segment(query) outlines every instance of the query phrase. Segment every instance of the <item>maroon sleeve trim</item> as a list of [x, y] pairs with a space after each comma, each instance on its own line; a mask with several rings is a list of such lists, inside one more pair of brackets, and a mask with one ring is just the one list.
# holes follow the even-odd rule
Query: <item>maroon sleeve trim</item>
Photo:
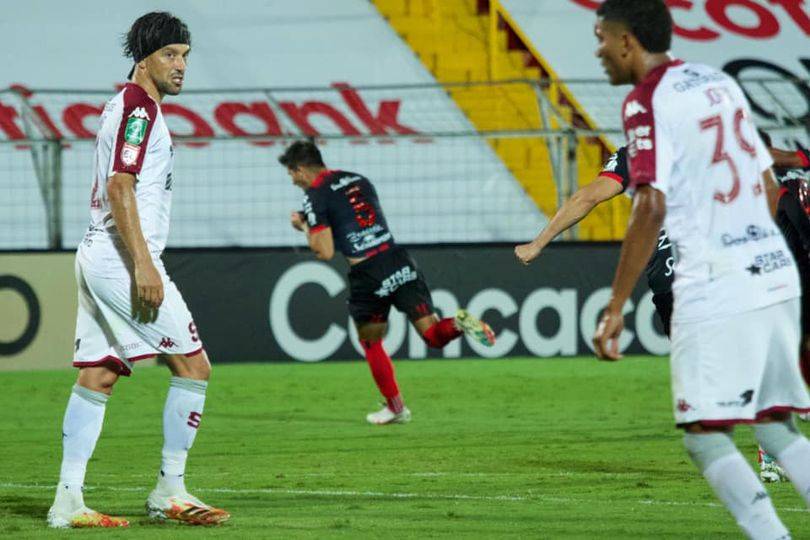
[[157, 118], [158, 110], [156, 103], [146, 92], [143, 88], [135, 84], [129, 83], [124, 87], [122, 117], [119, 125], [112, 157], [114, 161], [112, 171], [114, 173], [127, 173], [135, 175], [141, 172], [152, 129]]
[[329, 225], [319, 224], [314, 226], [309, 229], [310, 234], [316, 233], [329, 228]]

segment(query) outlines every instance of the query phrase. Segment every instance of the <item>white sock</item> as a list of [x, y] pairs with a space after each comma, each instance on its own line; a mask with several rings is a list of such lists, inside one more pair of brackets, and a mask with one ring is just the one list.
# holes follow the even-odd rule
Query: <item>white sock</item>
[[716, 494], [729, 510], [748, 537], [757, 540], [775, 540], [790, 539], [790, 534], [778, 517], [768, 494], [754, 472], [739, 452], [735, 451], [712, 462], [702, 474], [713, 488]]
[[192, 447], [203, 412], [207, 382], [177, 377], [172, 377], [165, 405], [163, 419], [164, 442], [161, 467], [158, 483], [159, 488], [170, 493], [185, 493], [184, 476], [188, 450]]
[[804, 437], [800, 437], [781, 452], [777, 457], [777, 462], [782, 466], [791, 482], [804, 499], [807, 505], [810, 506], [810, 442]]
[[101, 432], [108, 395], [90, 390], [77, 384], [73, 387], [64, 416], [62, 441], [63, 455], [56, 497], [57, 503], [66, 503], [74, 506], [83, 504], [82, 490], [85, 478], [87, 463], [92, 455], [97, 441]]

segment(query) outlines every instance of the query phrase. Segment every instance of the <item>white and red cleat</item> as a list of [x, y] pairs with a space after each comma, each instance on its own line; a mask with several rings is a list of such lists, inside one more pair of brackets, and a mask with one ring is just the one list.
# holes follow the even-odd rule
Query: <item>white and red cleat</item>
[[106, 528], [129, 527], [129, 521], [120, 517], [115, 517], [100, 513], [85, 506], [73, 511], [64, 510], [55, 505], [50, 508], [47, 518], [48, 525], [53, 528]]
[[377, 425], [396, 424], [402, 424], [410, 422], [411, 418], [411, 412], [407, 407], [403, 407], [399, 413], [394, 412], [385, 404], [382, 409], [376, 412], [369, 413], [366, 418], [369, 423]]
[[151, 492], [146, 503], [147, 514], [153, 519], [178, 521], [191, 525], [213, 526], [221, 524], [229, 519], [230, 515], [227, 511], [207, 505], [187, 492], [183, 493], [170, 495], [163, 493], [156, 489]]
[[493, 346], [496, 340], [495, 335], [491, 328], [487, 323], [480, 320], [473, 316], [467, 310], [461, 309], [457, 311], [455, 318], [455, 325], [457, 329], [463, 332], [485, 346]]

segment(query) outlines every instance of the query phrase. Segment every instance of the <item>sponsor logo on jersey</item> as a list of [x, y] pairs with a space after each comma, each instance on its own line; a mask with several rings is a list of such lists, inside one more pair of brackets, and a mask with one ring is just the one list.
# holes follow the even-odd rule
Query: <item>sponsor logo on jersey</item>
[[417, 271], [409, 266], [405, 266], [383, 280], [379, 289], [375, 291], [375, 295], [381, 298], [386, 297], [390, 295], [403, 285], [409, 282], [414, 281], [418, 278]]
[[143, 118], [130, 116], [126, 124], [124, 136], [125, 141], [133, 145], [140, 145], [144, 140], [148, 124], [148, 120]]
[[678, 399], [677, 404], [677, 410], [680, 412], [684, 413], [690, 410], [694, 409], [686, 400], [682, 399]]
[[752, 402], [753, 396], [755, 392], [753, 389], [750, 389], [745, 391], [740, 394], [738, 399], [734, 400], [716, 402], [719, 407], [743, 407]]
[[730, 247], [742, 245], [752, 242], [757, 242], [776, 235], [779, 234], [775, 229], [765, 229], [757, 225], [752, 224], [747, 226], [742, 234], [736, 235], [728, 233], [724, 233], [721, 237], [721, 241], [724, 247]]
[[615, 171], [618, 165], [618, 152], [612, 154], [607, 162], [603, 168], [604, 171], [611, 172]]
[[362, 179], [362, 177], [358, 176], [350, 176], [343, 178], [339, 181], [330, 185], [331, 191], [337, 191], [349, 185]]
[[636, 100], [631, 100], [633, 101], [628, 102], [625, 108], [624, 114], [625, 118], [629, 118], [638, 114], [643, 114], [648, 112], [646, 108], [640, 103]]
[[125, 143], [122, 148], [120, 156], [121, 160], [123, 164], [128, 166], [133, 165], [137, 162], [140, 152], [140, 147], [127, 143]]
[[770, 273], [792, 265], [792, 257], [782, 250], [778, 250], [762, 254], [756, 256], [752, 264], [745, 269], [753, 276], [761, 275], [763, 273]]

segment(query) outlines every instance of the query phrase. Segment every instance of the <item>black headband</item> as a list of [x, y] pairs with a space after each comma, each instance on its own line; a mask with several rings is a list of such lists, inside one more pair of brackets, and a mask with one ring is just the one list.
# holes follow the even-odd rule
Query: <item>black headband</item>
[[172, 25], [168, 32], [161, 32], [160, 39], [152, 39], [145, 43], [138, 43], [138, 48], [134, 53], [133, 60], [137, 63], [141, 61], [150, 55], [166, 46], [173, 44], [183, 44], [190, 45], [190, 36], [187, 29], [183, 26], [176, 25]]

